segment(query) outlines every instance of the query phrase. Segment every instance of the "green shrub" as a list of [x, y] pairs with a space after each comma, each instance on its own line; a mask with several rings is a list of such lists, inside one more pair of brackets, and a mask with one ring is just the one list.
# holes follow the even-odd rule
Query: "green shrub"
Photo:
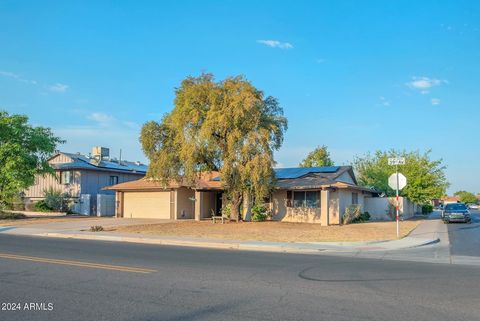
[[225, 205], [224, 205], [221, 210], [221, 212], [222, 216], [226, 218], [230, 218], [232, 210], [232, 207], [230, 203], [229, 203]]
[[50, 188], [44, 191], [45, 202], [48, 207], [55, 211], [68, 211], [69, 208], [68, 203], [69, 197], [68, 193], [62, 193], [62, 192], [51, 187]]
[[252, 215], [251, 217], [252, 221], [265, 221], [267, 218], [268, 217], [267, 212], [267, 208], [262, 204], [256, 204], [252, 207], [251, 211]]
[[34, 210], [40, 212], [52, 212], [53, 210], [52, 208], [48, 206], [45, 200], [41, 200], [37, 202], [36, 202], [33, 207]]
[[2, 202], [2, 207], [9, 210], [15, 210], [20, 211], [25, 210], [24, 203], [22, 198], [22, 194], [15, 194], [10, 197]]
[[90, 229], [91, 232], [95, 232], [104, 231], [104, 228], [101, 226], [91, 226]]
[[426, 204], [422, 206], [422, 214], [426, 215], [432, 213], [433, 211], [433, 206], [430, 204]]
[[0, 211], [0, 219], [12, 220], [21, 219], [23, 219], [27, 217], [23, 214], [19, 213], [8, 212], [4, 212]]
[[369, 213], [370, 212], [366, 212], [362, 213], [357, 217], [350, 222], [351, 223], [362, 223], [370, 220], [371, 216]]
[[367, 212], [363, 213], [361, 213], [361, 206], [359, 205], [352, 205], [348, 207], [347, 207], [343, 216], [343, 224], [356, 223], [364, 222], [369, 220], [371, 215]]

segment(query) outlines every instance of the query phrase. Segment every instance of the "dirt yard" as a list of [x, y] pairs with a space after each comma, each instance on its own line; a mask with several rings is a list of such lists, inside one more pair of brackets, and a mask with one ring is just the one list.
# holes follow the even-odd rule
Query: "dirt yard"
[[[251, 240], [285, 242], [303, 242], [348, 241], [389, 240], [396, 238], [396, 226], [395, 222], [372, 222], [339, 226], [331, 226], [327, 227], [314, 224], [300, 223], [270, 222], [241, 222], [239, 223], [231, 222], [223, 224], [219, 223], [214, 224], [209, 221], [196, 222], [192, 221], [185, 221], [166, 224], [153, 224], [122, 226], [106, 230], [125, 233], [137, 233], [149, 235], [164, 236], [206, 238], [215, 238], [237, 240]], [[420, 224], [421, 220], [411, 220], [400, 222], [402, 238], [407, 235]]]

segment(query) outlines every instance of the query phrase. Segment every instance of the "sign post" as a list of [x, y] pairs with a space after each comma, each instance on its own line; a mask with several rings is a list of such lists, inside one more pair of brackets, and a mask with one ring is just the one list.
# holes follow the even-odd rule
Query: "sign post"
[[396, 226], [397, 238], [401, 237], [400, 236], [399, 219], [399, 190], [403, 189], [406, 185], [406, 177], [402, 174], [398, 172], [398, 165], [405, 165], [405, 157], [394, 157], [388, 159], [388, 164], [393, 166], [395, 166], [396, 172], [389, 177], [388, 182], [389, 186], [396, 191]]

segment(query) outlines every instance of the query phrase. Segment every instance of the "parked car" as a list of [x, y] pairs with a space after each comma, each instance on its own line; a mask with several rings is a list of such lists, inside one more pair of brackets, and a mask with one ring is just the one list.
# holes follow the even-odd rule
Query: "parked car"
[[479, 209], [479, 205], [475, 204], [469, 204], [468, 207], [470, 209], [476, 209], [474, 210]]
[[464, 203], [449, 203], [451, 204], [446, 204], [442, 213], [442, 218], [445, 224], [447, 224], [451, 222], [458, 222], [471, 223], [471, 218], [470, 213], [467, 207]]

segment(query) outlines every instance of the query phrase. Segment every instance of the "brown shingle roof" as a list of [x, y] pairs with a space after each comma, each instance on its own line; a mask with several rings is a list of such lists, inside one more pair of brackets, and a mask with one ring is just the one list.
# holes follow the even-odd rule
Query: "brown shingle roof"
[[207, 172], [202, 174], [194, 185], [183, 182], [179, 182], [172, 180], [169, 184], [165, 185], [162, 182], [148, 178], [144, 178], [137, 180], [121, 183], [114, 185], [103, 188], [106, 190], [131, 191], [136, 190], [142, 191], [149, 190], [160, 190], [176, 188], [183, 187], [189, 187], [199, 189], [221, 189], [221, 182], [218, 180], [212, 180], [219, 176], [218, 172]]

